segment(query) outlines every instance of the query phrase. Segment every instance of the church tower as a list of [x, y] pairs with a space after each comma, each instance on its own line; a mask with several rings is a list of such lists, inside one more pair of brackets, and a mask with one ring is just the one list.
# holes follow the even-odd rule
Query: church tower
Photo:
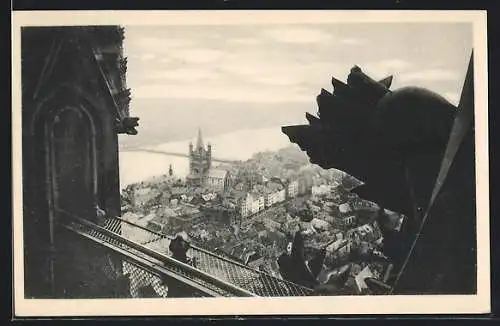
[[211, 167], [211, 146], [212, 145], [208, 144], [207, 149], [205, 149], [202, 136], [201, 129], [199, 129], [195, 147], [191, 142], [189, 145], [189, 174], [187, 178], [189, 184], [199, 186], [203, 184], [203, 180], [209, 171]]

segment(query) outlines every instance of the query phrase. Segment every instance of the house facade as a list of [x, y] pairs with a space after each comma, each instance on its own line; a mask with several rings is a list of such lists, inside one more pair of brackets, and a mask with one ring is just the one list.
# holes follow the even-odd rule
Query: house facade
[[293, 198], [298, 196], [299, 194], [299, 180], [297, 179], [293, 179], [295, 180], [291, 180], [287, 181], [286, 188], [286, 197], [289, 198]]

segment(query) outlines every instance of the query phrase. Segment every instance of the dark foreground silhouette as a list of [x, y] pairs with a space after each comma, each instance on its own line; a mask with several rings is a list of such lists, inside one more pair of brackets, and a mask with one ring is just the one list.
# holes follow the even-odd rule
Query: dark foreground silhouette
[[[282, 127], [282, 131], [303, 150], [307, 152], [311, 162], [326, 169], [333, 168], [342, 170], [363, 181], [365, 185], [353, 190], [361, 197], [375, 202], [383, 207], [409, 216], [400, 232], [396, 232], [384, 227], [383, 213], [380, 218], [384, 237], [384, 252], [394, 263], [394, 274], [385, 284], [369, 279], [367, 284], [379, 292], [399, 294], [471, 294], [476, 292], [475, 156], [473, 112], [473, 67], [471, 58], [459, 106], [455, 107], [441, 96], [427, 89], [412, 87], [391, 90], [392, 76], [377, 82], [368, 76], [357, 66], [352, 69], [345, 83], [333, 78], [333, 94], [323, 89], [317, 98], [318, 116], [305, 113], [309, 124]], [[452, 163], [432, 204], [431, 197], [436, 188], [436, 181], [445, 161]], [[317, 284], [309, 279], [311, 275], [302, 276], [292, 275], [287, 277], [303, 284]], [[296, 263], [296, 273], [301, 273], [303, 263]], [[458, 148], [455, 156], [449, 150], [454, 147]]]

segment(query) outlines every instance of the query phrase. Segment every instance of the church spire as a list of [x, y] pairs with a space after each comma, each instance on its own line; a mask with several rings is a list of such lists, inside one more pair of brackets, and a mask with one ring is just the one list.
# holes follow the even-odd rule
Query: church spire
[[202, 137], [201, 128], [198, 129], [197, 145], [197, 149], [200, 148], [204, 148], [203, 145], [203, 141]]

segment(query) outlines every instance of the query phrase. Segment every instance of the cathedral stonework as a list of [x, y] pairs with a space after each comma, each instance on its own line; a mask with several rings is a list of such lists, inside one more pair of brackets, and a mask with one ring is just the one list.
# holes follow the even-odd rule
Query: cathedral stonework
[[202, 186], [204, 177], [209, 171], [211, 167], [211, 146], [209, 143], [206, 150], [204, 146], [201, 131], [199, 129], [196, 145], [194, 148], [192, 143], [189, 144], [189, 167], [188, 184], [195, 186]]

